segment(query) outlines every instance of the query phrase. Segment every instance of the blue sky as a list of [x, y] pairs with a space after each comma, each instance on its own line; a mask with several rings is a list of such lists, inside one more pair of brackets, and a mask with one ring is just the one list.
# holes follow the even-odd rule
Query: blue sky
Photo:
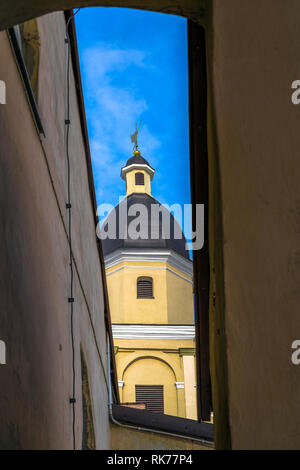
[[132, 155], [132, 145], [129, 135], [134, 132], [136, 120], [143, 119], [139, 138], [139, 147], [142, 154], [156, 170], [152, 185], [152, 195], [162, 203], [190, 203], [189, 172], [188, 101], [187, 40], [187, 25], [185, 19], [169, 15], [125, 9], [99, 7], [82, 9], [75, 17], [84, 94], [96, 191], [97, 204], [108, 203], [115, 205], [119, 202], [119, 196], [125, 196], [125, 185], [120, 176], [120, 169]]

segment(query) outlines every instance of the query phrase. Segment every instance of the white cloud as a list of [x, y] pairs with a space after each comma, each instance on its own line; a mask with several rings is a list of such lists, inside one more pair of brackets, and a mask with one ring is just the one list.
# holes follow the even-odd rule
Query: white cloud
[[99, 43], [94, 47], [86, 50], [83, 55], [84, 64], [87, 69], [87, 72], [89, 81], [97, 81], [100, 79], [109, 82], [112, 72], [120, 72], [133, 65], [140, 67], [148, 67], [145, 62], [145, 60], [148, 54], [144, 51], [132, 49], [123, 49], [117, 48], [112, 45], [105, 43]]
[[[148, 68], [153, 66], [147, 64], [148, 53], [142, 50], [122, 49], [106, 44], [100, 43], [96, 46], [84, 51], [83, 58], [84, 73], [86, 81], [86, 104], [89, 120], [91, 124], [91, 150], [95, 177], [98, 202], [105, 197], [107, 203], [112, 193], [125, 192], [125, 187], [120, 178], [120, 169], [131, 155], [132, 145], [130, 141], [130, 135], [133, 131], [136, 123], [148, 108], [148, 104], [144, 98], [140, 96], [134, 87], [130, 88], [123, 86], [121, 79], [123, 72], [128, 84], [129, 69], [133, 74], [135, 68]], [[151, 164], [155, 165], [154, 152], [161, 144], [159, 140], [153, 135], [147, 125], [142, 124], [141, 135], [143, 152], [146, 158], [151, 155]]]

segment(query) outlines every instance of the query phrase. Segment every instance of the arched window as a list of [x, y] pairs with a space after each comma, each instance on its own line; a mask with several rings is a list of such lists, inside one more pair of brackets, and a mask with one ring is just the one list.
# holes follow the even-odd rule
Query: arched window
[[150, 277], [139, 277], [137, 280], [137, 298], [153, 298], [153, 279]]
[[144, 185], [144, 174], [140, 172], [136, 172], [138, 173], [135, 173], [135, 184], [138, 185]]

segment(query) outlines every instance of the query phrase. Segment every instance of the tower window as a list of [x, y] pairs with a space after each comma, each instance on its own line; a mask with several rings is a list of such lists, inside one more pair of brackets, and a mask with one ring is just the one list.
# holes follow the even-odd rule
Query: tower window
[[135, 174], [135, 184], [138, 185], [144, 185], [144, 174], [140, 172], [136, 173]]
[[137, 298], [153, 298], [153, 279], [150, 277], [139, 277], [137, 280]]

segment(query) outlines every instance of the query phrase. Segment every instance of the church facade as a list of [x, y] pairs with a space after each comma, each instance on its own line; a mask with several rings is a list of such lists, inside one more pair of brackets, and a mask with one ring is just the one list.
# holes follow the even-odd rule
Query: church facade
[[[113, 239], [102, 237], [113, 333], [120, 399], [121, 403], [153, 411], [197, 420], [196, 403], [195, 355], [194, 310], [193, 303], [192, 262], [186, 249], [186, 241], [181, 229], [171, 213], [151, 195], [151, 184], [155, 171], [136, 149], [133, 155], [121, 170], [121, 176], [126, 184], [126, 197], [107, 218], [102, 227], [103, 232], [111, 225], [116, 227], [117, 238]], [[136, 207], [141, 207], [147, 215], [146, 227], [140, 238], [132, 237], [128, 228], [136, 213]], [[120, 217], [121, 212], [127, 214], [125, 226]], [[153, 207], [161, 213], [155, 220]], [[165, 224], [169, 224], [169, 236], [165, 236], [168, 229]]]

